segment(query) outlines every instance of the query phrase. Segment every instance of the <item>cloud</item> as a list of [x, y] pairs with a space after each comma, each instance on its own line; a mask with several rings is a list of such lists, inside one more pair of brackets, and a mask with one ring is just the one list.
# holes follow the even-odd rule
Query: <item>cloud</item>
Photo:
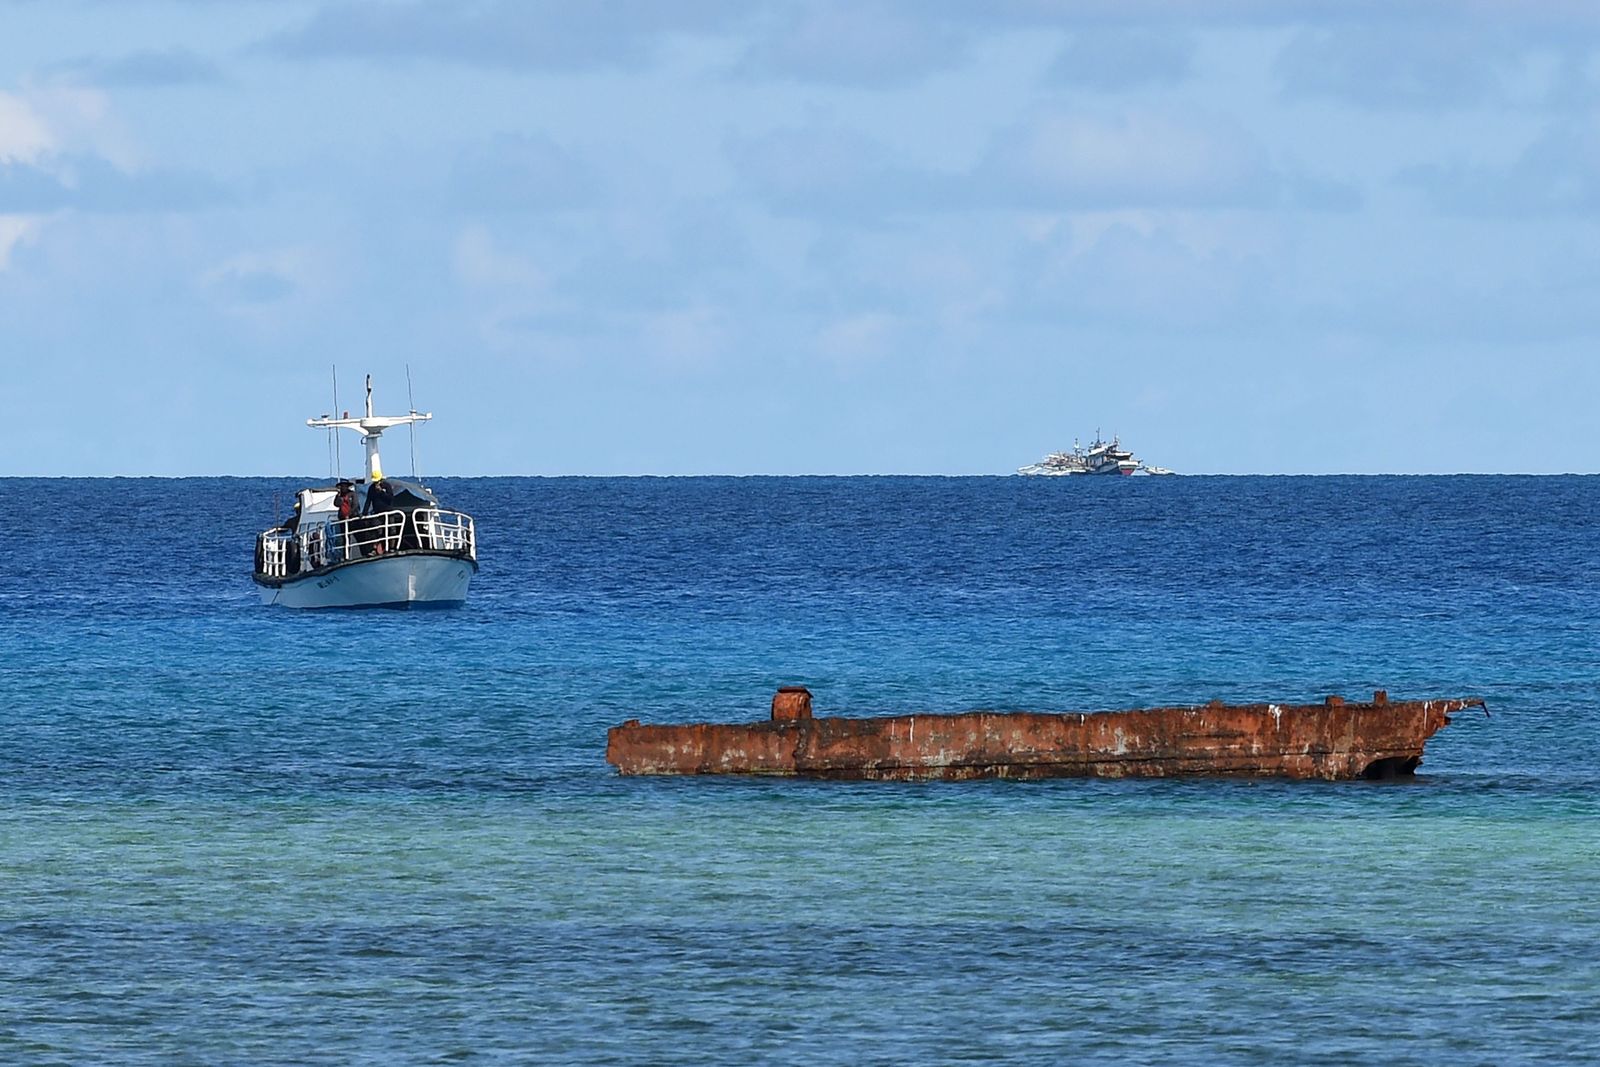
[[856, 130], [817, 123], [728, 139], [724, 148], [746, 188], [778, 214], [802, 216], [821, 214], [860, 221], [924, 209], [951, 196], [957, 176], [934, 174], [897, 159], [883, 144]]
[[601, 183], [597, 174], [546, 136], [502, 134], [486, 143], [469, 148], [459, 156], [451, 172], [450, 187], [453, 200], [467, 211], [487, 213], [506, 212], [546, 212], [593, 206], [600, 200]]
[[1113, 27], [1097, 27], [1078, 31], [1052, 64], [1049, 75], [1051, 81], [1072, 86], [1110, 92], [1149, 87], [1171, 87], [1192, 77], [1196, 46], [1192, 35], [1171, 30]]
[[404, 1], [395, 3], [339, 4], [322, 7], [304, 25], [266, 41], [267, 49], [295, 58], [422, 59], [484, 67], [523, 70], [566, 70], [638, 64], [650, 58], [663, 38], [677, 32], [712, 32], [741, 18], [747, 8], [736, 0], [587, 0], [581, 3], [546, 3], [527, 0]]
[[661, 368], [670, 371], [691, 371], [708, 369], [728, 349], [731, 335], [729, 317], [719, 309], [708, 306], [692, 306], [644, 316], [640, 324], [640, 343], [644, 352]]
[[38, 219], [25, 216], [0, 214], [0, 272], [9, 269], [12, 251], [22, 243], [36, 239], [41, 224]]
[[973, 175], [973, 196], [1001, 206], [1051, 210], [1098, 209], [1138, 206], [1229, 207], [1266, 205], [1276, 195], [1277, 179], [1262, 149], [1236, 128], [1194, 116], [1179, 117], [1150, 111], [1131, 111], [1115, 114], [1052, 112], [998, 131]]
[[1268, 236], [1257, 235], [1252, 226], [1236, 224], [1209, 226], [1168, 213], [1123, 211], [1087, 215], [1041, 234], [1020, 248], [1010, 267], [1010, 313], [1026, 318], [1153, 328], [1217, 328], [1261, 318], [1260, 312], [1276, 289], [1267, 267], [1275, 250], [1270, 226], [1262, 227]]
[[[1564, 219], [1487, 221], [1467, 228], [1458, 221], [1405, 211], [1394, 217], [1326, 218], [1140, 211], [1074, 217], [1022, 243], [1006, 265], [993, 267], [1008, 298], [998, 312], [1012, 322], [1084, 327], [1105, 326], [1130, 335], [1183, 333], [1290, 338], [1463, 341], [1475, 345], [1564, 340], [1594, 335], [1600, 328], [1600, 307], [1585, 298], [1600, 278], [1600, 256], [1593, 252], [1594, 228]], [[1271, 361], [1270, 347], [1242, 346], [1238, 358]]]
[[18, 96], [0, 91], [0, 165], [19, 163], [31, 164], [43, 155], [56, 149], [57, 140], [44, 116], [26, 100]]
[[874, 3], [809, 3], [792, 7], [787, 18], [774, 23], [752, 43], [736, 69], [744, 76], [827, 83], [865, 87], [881, 87], [908, 82], [954, 66], [967, 56], [971, 36], [946, 20], [929, 17], [923, 11], [881, 1]]
[[938, 212], [985, 210], [1075, 212], [1125, 208], [1258, 209], [1285, 206], [1307, 210], [1349, 210], [1362, 202], [1358, 190], [1273, 162], [1261, 146], [1233, 124], [1196, 114], [1143, 110], [1097, 112], [1049, 109], [995, 131], [973, 165], [958, 171], [936, 170], [897, 156], [884, 145], [857, 131], [815, 124], [729, 140], [729, 159], [749, 192], [778, 214], [871, 222]]
[[[463, 229], [454, 240], [450, 255], [450, 269], [463, 294], [476, 337], [496, 351], [526, 351], [530, 339], [586, 329], [586, 324], [572, 324], [569, 310], [550, 296], [550, 272], [531, 257], [502, 247], [488, 226], [476, 223]], [[576, 350], [568, 338], [558, 349], [542, 348], [540, 358], [572, 355]]]
[[1404, 237], [1386, 248], [1384, 257], [1366, 257], [1368, 272], [1318, 269], [1294, 292], [1282, 291], [1284, 299], [1296, 305], [1296, 323], [1317, 333], [1383, 338], [1447, 338], [1472, 346], [1514, 346], [1600, 336], [1600, 308], [1589, 296], [1600, 282], [1600, 258], [1594, 254], [1594, 227], [1573, 228], [1569, 220], [1501, 220], [1463, 228], [1458, 221], [1425, 217], [1420, 226], [1399, 226]]
[[147, 49], [112, 57], [85, 57], [56, 64], [46, 70], [46, 75], [63, 81], [109, 88], [154, 88], [222, 83], [223, 78], [219, 68], [211, 61], [187, 49], [172, 48], [163, 50]]
[[1525, 43], [1492, 27], [1455, 24], [1445, 27], [1432, 22], [1413, 26], [1348, 25], [1330, 29], [1305, 30], [1297, 34], [1279, 55], [1275, 69], [1283, 92], [1292, 97], [1327, 97], [1373, 109], [1440, 109], [1469, 107], [1503, 99], [1510, 93], [1512, 80], [1529, 59]]
[[293, 294], [296, 290], [295, 282], [284, 275], [268, 269], [230, 267], [208, 279], [208, 287], [227, 302], [252, 305], [276, 302]]
[[27, 86], [22, 92], [10, 94], [0, 90], [0, 162], [5, 162], [4, 144], [8, 137], [4, 129], [11, 128], [10, 138], [14, 139], [19, 131], [32, 148], [20, 155], [11, 154], [11, 158], [31, 163], [39, 162], [46, 156], [91, 155], [111, 160], [126, 168], [133, 162], [126, 137], [112, 117], [109, 97], [97, 88], [60, 83]]
[[1421, 190], [1438, 208], [1448, 213], [1493, 216], [1592, 215], [1600, 212], [1600, 119], [1588, 118], [1551, 124], [1506, 167], [1437, 164], [1409, 169], [1400, 176], [1401, 183]]
[[1395, 25], [1422, 20], [1445, 18], [1543, 32], [1600, 28], [1600, 12], [1587, 0], [1542, 0], [1537, 4], [1519, 0], [1208, 0], [1202, 3], [1195, 0], [990, 0], [982, 5], [963, 0], [900, 0], [909, 7], [961, 19], [996, 30], [1011, 28], [1049, 28], [1077, 29], [1090, 26], [1173, 26], [1186, 28], [1281, 27], [1305, 24], [1364, 23]]
[[490, 231], [481, 224], [467, 228], [459, 234], [452, 247], [452, 268], [457, 279], [471, 287], [539, 293], [547, 288], [548, 280], [543, 272], [527, 259], [503, 251], [498, 248]]
[[820, 354], [842, 366], [850, 366], [881, 358], [892, 352], [903, 329], [900, 319], [889, 313], [870, 311], [845, 316], [826, 322], [816, 335], [815, 348]]
[[247, 316], [269, 316], [286, 301], [316, 291], [326, 279], [325, 257], [305, 246], [235, 254], [200, 276], [201, 287], [220, 304], [230, 311]]
[[128, 172], [99, 157], [83, 154], [40, 156], [37, 163], [11, 162], [0, 165], [0, 213], [36, 214], [65, 210], [105, 213], [162, 212], [197, 210], [224, 202], [229, 198], [223, 188], [212, 179], [192, 172], [169, 170]]
[[[1557, 44], [1600, 30], [1600, 10], [1582, 0], [1219, 0], [1204, 4], [1173, 0], [950, 0], [597, 0], [570, 4], [550, 0], [350, 0], [322, 5], [300, 24], [261, 43], [270, 52], [299, 59], [354, 58], [381, 61], [425, 60], [491, 69], [568, 72], [601, 68], [635, 69], [659, 58], [666, 43], [681, 36], [715, 39], [739, 56], [723, 70], [743, 79], [774, 79], [863, 88], [896, 87], [961, 66], [987, 41], [1011, 34], [1073, 34], [1051, 75], [1058, 83], [1108, 92], [1178, 84], [1192, 72], [1194, 34], [1220, 30], [1288, 29], [1305, 31], [1285, 59], [1284, 86], [1292, 94], [1384, 99], [1387, 106], [1418, 106], [1403, 101], [1432, 92], [1426, 79], [1430, 65], [1458, 86], [1492, 82], [1500, 72], [1473, 69], [1484, 48], [1504, 39]], [[1437, 32], [1442, 20], [1457, 29]], [[1475, 42], [1466, 54], [1451, 50]]]

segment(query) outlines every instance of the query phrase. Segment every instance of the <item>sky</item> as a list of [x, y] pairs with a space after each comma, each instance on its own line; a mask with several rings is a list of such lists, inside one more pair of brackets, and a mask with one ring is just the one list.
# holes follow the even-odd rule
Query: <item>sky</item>
[[[361, 405], [362, 375], [373, 374], [379, 414], [417, 408], [436, 417], [416, 434], [420, 472], [434, 475], [1000, 474], [1103, 431], [1147, 461], [1188, 473], [1589, 472], [1600, 470], [1600, 299], [1600, 5], [1572, 0], [596, 0], [0, 0], [0, 475], [326, 475], [328, 440], [304, 419]], [[408, 472], [410, 440], [386, 437], [386, 470]]]

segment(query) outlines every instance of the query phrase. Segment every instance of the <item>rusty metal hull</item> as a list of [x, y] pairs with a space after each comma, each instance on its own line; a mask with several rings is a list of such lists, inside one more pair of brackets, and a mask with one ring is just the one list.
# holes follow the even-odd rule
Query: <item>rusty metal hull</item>
[[1421, 761], [1424, 743], [1460, 710], [1483, 702], [1472, 698], [1389, 702], [1381, 693], [1370, 703], [1347, 703], [1335, 697], [1316, 705], [1210, 705], [1092, 713], [977, 712], [862, 718], [811, 718], [807, 693], [802, 714], [780, 714], [775, 700], [773, 721], [744, 724], [641, 725], [636, 719], [608, 731], [607, 760], [624, 775], [765, 775], [884, 780], [1004, 778], [1220, 776], [1334, 780], [1409, 775]]

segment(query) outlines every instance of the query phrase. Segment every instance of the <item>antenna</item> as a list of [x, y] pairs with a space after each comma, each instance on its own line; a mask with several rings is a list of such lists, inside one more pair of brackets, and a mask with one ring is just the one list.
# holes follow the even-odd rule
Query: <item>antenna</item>
[[366, 413], [365, 417], [351, 418], [349, 412], [345, 410], [340, 418], [313, 418], [307, 420], [307, 425], [313, 428], [338, 428], [356, 430], [360, 432], [366, 453], [365, 478], [375, 483], [383, 478], [379, 453], [379, 442], [384, 431], [398, 425], [432, 419], [431, 413], [413, 412], [400, 416], [376, 416], [372, 414], [372, 385], [370, 374], [367, 378]]
[[[335, 468], [335, 453], [336, 441], [333, 429], [330, 427], [328, 431], [328, 446], [329, 476], [330, 480], [334, 480], [336, 475]], [[328, 414], [324, 413], [322, 417], [325, 420], [329, 418]]]
[[[411, 422], [408, 427], [410, 435], [411, 457], [411, 471], [413, 479], [420, 479], [417, 472], [415, 422]], [[418, 414], [414, 402], [414, 396], [412, 388], [412, 380], [409, 363], [406, 363], [406, 371], [408, 394], [408, 402], [410, 414]]]
[[[335, 460], [337, 468], [337, 475], [342, 477], [342, 458], [339, 447], [338, 437], [330, 426], [329, 431], [334, 440]], [[335, 412], [339, 411], [336, 363], [332, 367], [332, 375], [334, 407]]]

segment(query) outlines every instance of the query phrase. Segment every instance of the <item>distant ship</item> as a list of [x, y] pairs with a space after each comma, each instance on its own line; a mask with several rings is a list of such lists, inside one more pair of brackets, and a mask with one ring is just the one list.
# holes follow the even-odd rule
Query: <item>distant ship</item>
[[1056, 476], [1089, 474], [1087, 459], [1080, 446], [1074, 445], [1072, 452], [1061, 451], [1048, 454], [1043, 460], [1018, 469], [1017, 474], [1032, 476]]
[[1028, 476], [1106, 475], [1173, 475], [1172, 470], [1143, 463], [1121, 446], [1117, 436], [1108, 442], [1097, 435], [1096, 439], [1087, 449], [1075, 442], [1071, 451], [1052, 452], [1040, 461], [1018, 469], [1018, 474]]

